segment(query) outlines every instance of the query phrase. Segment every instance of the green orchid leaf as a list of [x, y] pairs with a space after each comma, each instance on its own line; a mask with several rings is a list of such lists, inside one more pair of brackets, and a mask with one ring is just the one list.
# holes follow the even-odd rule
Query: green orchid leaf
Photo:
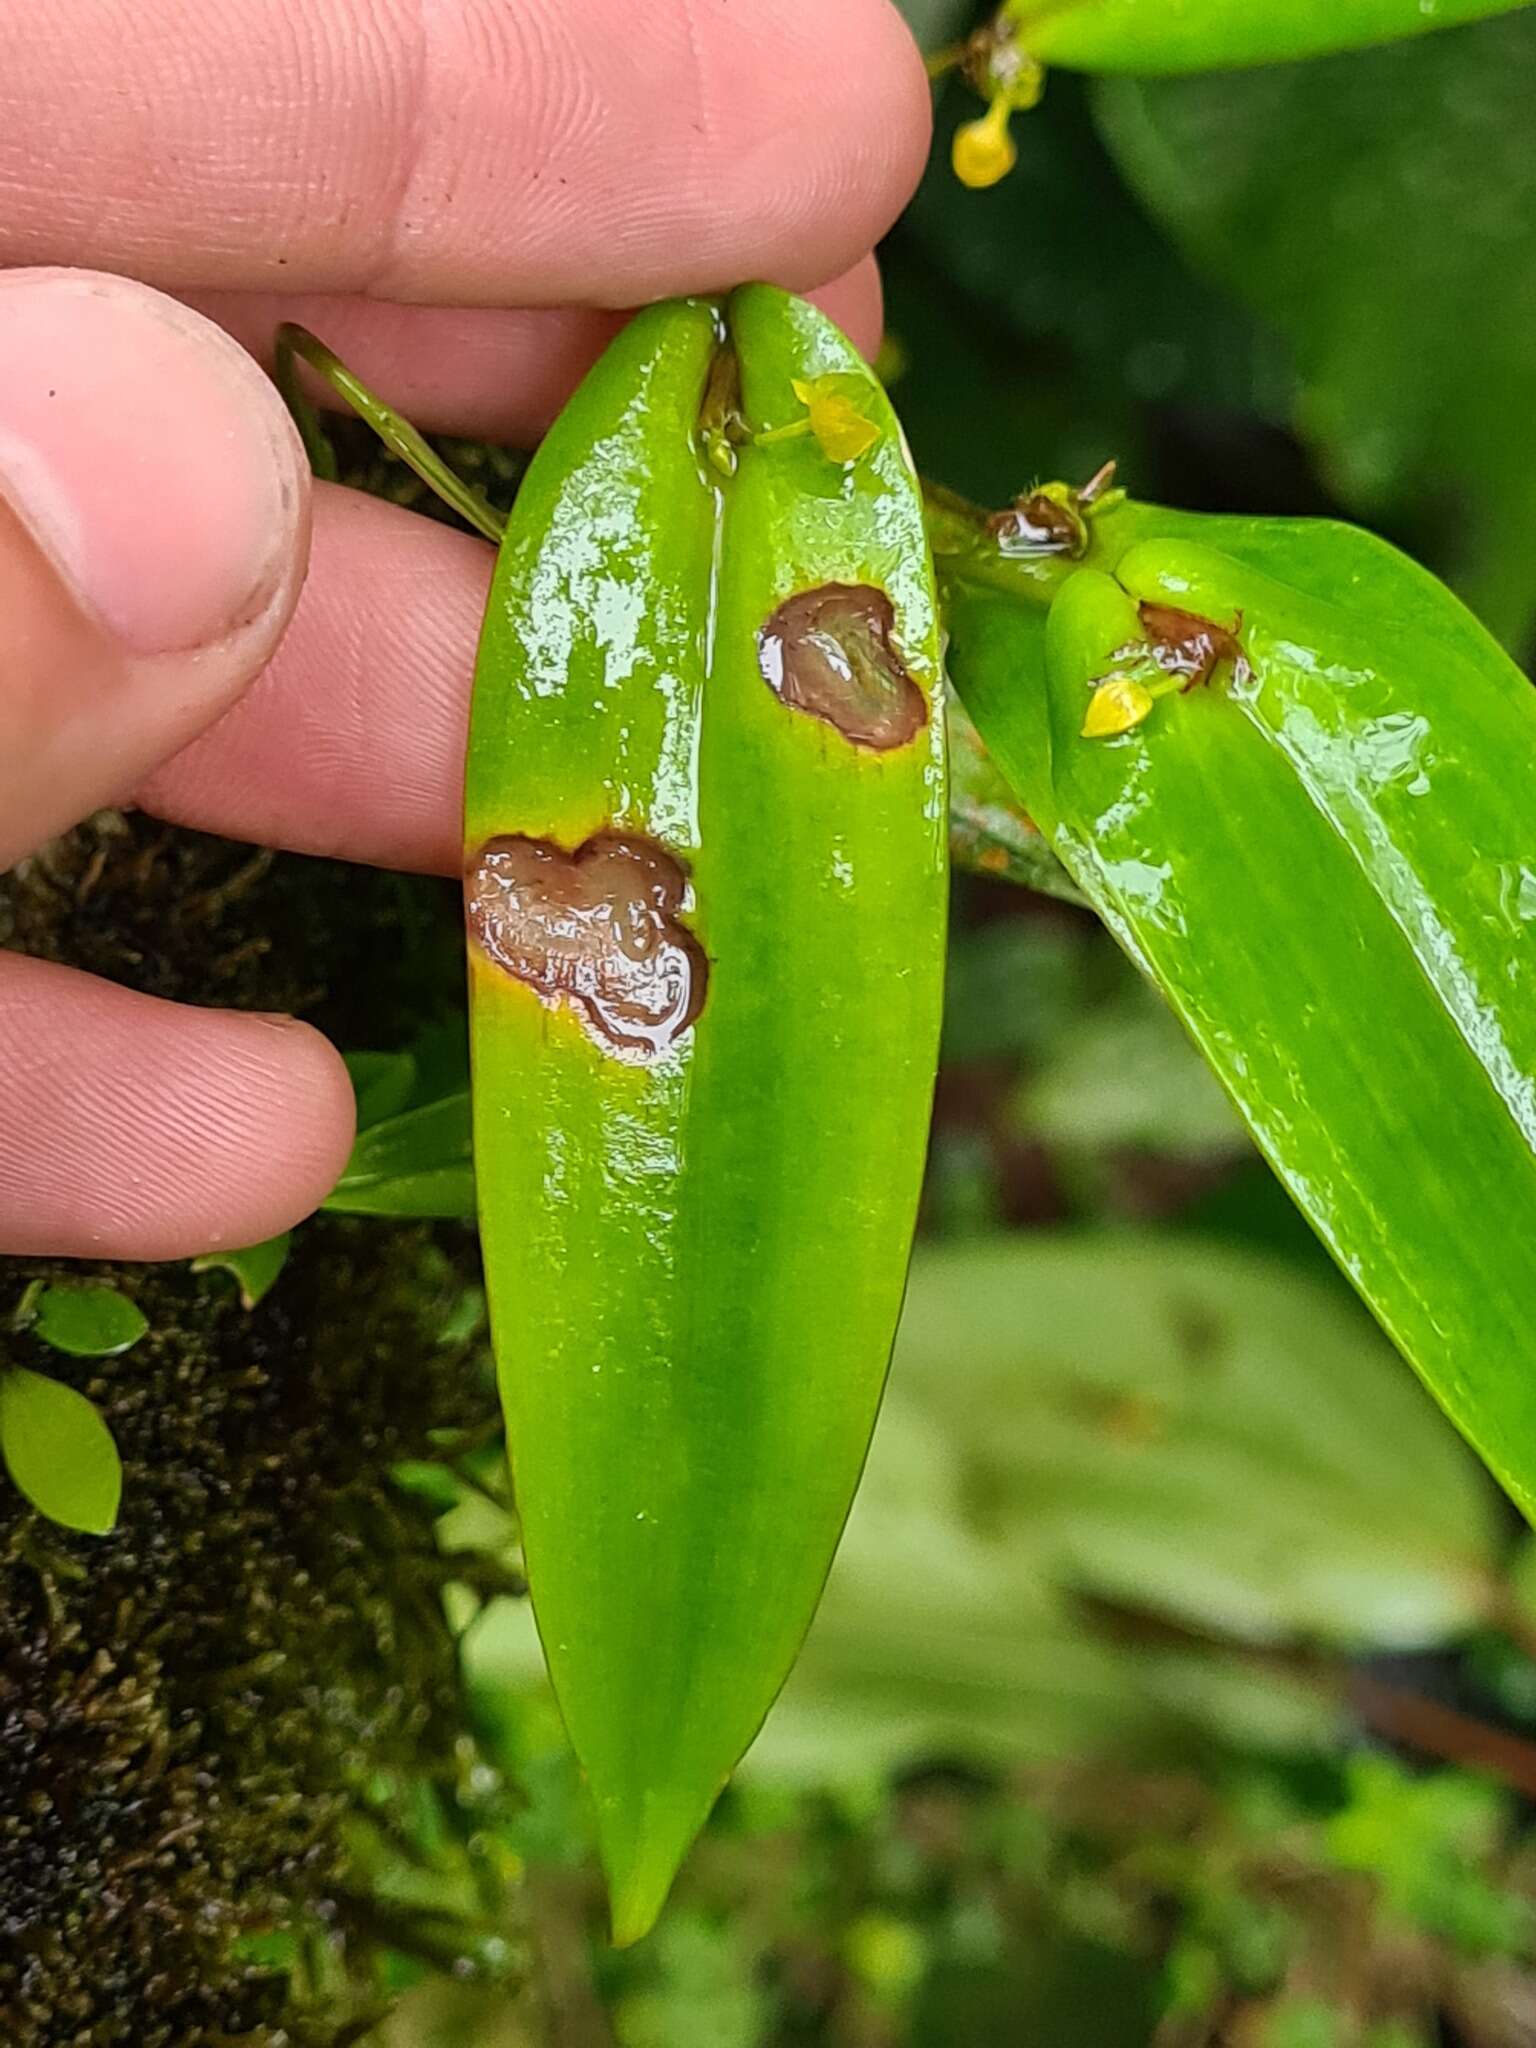
[[270, 1290], [282, 1271], [291, 1247], [291, 1232], [285, 1232], [273, 1238], [248, 1247], [204, 1254], [190, 1261], [193, 1273], [223, 1270], [235, 1279], [243, 1308], [252, 1311]]
[[1536, 1218], [1536, 826], [1536, 692], [1459, 602], [1416, 565], [1367, 534], [1328, 523], [1206, 518], [1121, 502], [1088, 514], [1085, 552], [1010, 561], [995, 525], [943, 534], [950, 670], [999, 766], [1127, 951], [1164, 991], [1304, 1214], [1429, 1387], [1527, 1512], [1536, 1510], [1536, 1381], [1528, 1367], [1536, 1329], [1522, 1281]]
[[115, 1525], [121, 1496], [122, 1468], [112, 1435], [93, 1403], [73, 1388], [25, 1368], [9, 1368], [0, 1373], [0, 1454], [18, 1490], [37, 1510], [63, 1527], [89, 1534], [107, 1534]]
[[378, 1216], [424, 1217], [466, 1217], [474, 1215], [475, 1195], [469, 1094], [461, 1092], [387, 1118], [360, 1131], [344, 1174], [322, 1207], [331, 1212]]
[[1149, 75], [1275, 64], [1412, 37], [1505, 12], [1527, 4], [1527, 0], [1334, 0], [1323, 6], [1316, 0], [1009, 0], [1001, 15], [1033, 57], [1070, 68]]
[[150, 1325], [138, 1306], [115, 1288], [101, 1283], [47, 1285], [29, 1296], [24, 1319], [34, 1335], [58, 1351], [81, 1357], [110, 1357], [128, 1349], [144, 1335]]
[[805, 302], [753, 285], [724, 299], [653, 306], [624, 329], [538, 450], [509, 523], [487, 612], [471, 720], [466, 819], [476, 1163], [490, 1311], [532, 1595], [558, 1698], [594, 1795], [618, 1941], [646, 1932], [685, 1852], [789, 1669], [814, 1610], [869, 1442], [897, 1320], [925, 1150], [939, 1025], [946, 898], [944, 733], [936, 606], [913, 467], [885, 394], [841, 332]]
[[1296, 420], [1342, 503], [1371, 522], [1392, 521], [1445, 565], [1452, 581], [1489, 627], [1519, 653], [1530, 641], [1536, 608], [1536, 461], [1532, 460], [1536, 397], [1536, 237], [1536, 131], [1528, 115], [1536, 89], [1536, 12], [1523, 11], [1416, 43], [1269, 72], [1151, 83], [1107, 81], [1098, 98], [1101, 126], [1124, 172], [1185, 255], [1236, 294], [1291, 344], [1303, 384]]

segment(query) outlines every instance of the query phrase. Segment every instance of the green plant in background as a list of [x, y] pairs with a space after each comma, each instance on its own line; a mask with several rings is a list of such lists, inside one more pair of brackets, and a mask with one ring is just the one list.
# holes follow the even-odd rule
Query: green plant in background
[[[282, 1274], [250, 1312], [225, 1270], [99, 1268], [81, 1276], [55, 1262], [7, 1260], [3, 1362], [87, 1397], [109, 1427], [126, 1475], [115, 1525], [102, 1536], [61, 1528], [0, 1479], [0, 2036], [17, 2047], [170, 2048], [223, 2039], [250, 2048], [331, 2048], [373, 2021], [412, 1976], [461, 1963], [486, 1979], [504, 1975], [520, 1953], [502, 1865], [468, 1846], [512, 1801], [466, 1731], [442, 1589], [465, 1575], [506, 1592], [518, 1583], [488, 1557], [457, 1565], [433, 1549], [434, 1508], [391, 1477], [407, 1463], [446, 1470], [489, 1430], [495, 1400], [466, 1233], [336, 1217], [296, 1231]], [[454, 940], [432, 886], [271, 855], [105, 813], [0, 884], [0, 938], [177, 994], [315, 1014], [342, 1039], [374, 1027], [433, 1067]], [[70, 1323], [101, 1355], [70, 1355], [10, 1321], [15, 1303], [64, 1294]]]
[[23, 1367], [10, 1367], [0, 1377], [0, 1456], [18, 1490], [36, 1509], [64, 1527], [98, 1535], [107, 1533], [115, 1524], [121, 1492], [121, 1466], [112, 1436], [96, 1407], [74, 1389]]
[[[110, 1429], [91, 1400], [69, 1385], [19, 1364], [0, 1364], [0, 1457], [17, 1489], [33, 1507], [64, 1528], [94, 1535], [107, 1534], [116, 1522], [122, 1487], [122, 1467]], [[12, 1333], [26, 1332], [53, 1350], [70, 1357], [101, 1359], [118, 1356], [136, 1344], [148, 1329], [147, 1319], [133, 1301], [107, 1284], [47, 1285], [39, 1280], [25, 1290], [10, 1320]]]
[[469, 1091], [466, 1087], [438, 1099], [370, 1120], [378, 1103], [359, 1093], [359, 1131], [346, 1171], [326, 1201], [326, 1209], [340, 1213], [405, 1216], [470, 1216], [475, 1211]]
[[951, 150], [954, 173], [967, 187], [986, 188], [1008, 175], [1018, 162], [1010, 129], [1012, 116], [1034, 110], [1045, 88], [1046, 65], [1059, 65], [1091, 73], [1148, 77], [1221, 71], [1235, 67], [1270, 67], [1340, 51], [1353, 51], [1509, 12], [1525, 0], [1344, 0], [1344, 4], [1321, 8], [1314, 0], [1268, 0], [1262, 5], [1237, 7], [1228, 0], [1009, 0], [964, 44], [938, 54], [929, 67], [939, 74], [956, 64], [988, 105], [986, 114], [957, 128]]
[[1534, 615], [1528, 568], [1536, 527], [1536, 498], [1516, 421], [1529, 416], [1536, 385], [1527, 339], [1536, 280], [1527, 230], [1536, 182], [1536, 161], [1524, 112], [1536, 73], [1536, 39], [1524, 10], [1454, 34], [1349, 57], [1220, 79], [1106, 81], [1094, 98], [1099, 128], [1132, 187], [1192, 263], [1254, 310], [1291, 348], [1299, 381], [1292, 413], [1328, 484], [1354, 515], [1391, 524], [1442, 568], [1487, 626], [1519, 655], [1527, 650]]
[[109, 1284], [35, 1284], [23, 1293], [11, 1322], [14, 1330], [28, 1330], [53, 1349], [71, 1356], [93, 1358], [116, 1356], [138, 1342], [149, 1328], [146, 1317], [133, 1300]]

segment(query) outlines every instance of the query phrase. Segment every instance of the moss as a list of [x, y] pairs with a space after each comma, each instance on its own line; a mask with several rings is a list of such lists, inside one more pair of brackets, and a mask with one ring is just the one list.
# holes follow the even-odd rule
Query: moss
[[[439, 1455], [436, 1431], [485, 1433], [494, 1403], [482, 1338], [452, 1333], [476, 1268], [468, 1232], [323, 1219], [303, 1228], [277, 1287], [253, 1314], [242, 1311], [227, 1275], [196, 1278], [183, 1266], [95, 1269], [141, 1303], [151, 1334], [112, 1361], [67, 1361], [26, 1335], [6, 1339], [7, 1355], [68, 1379], [101, 1404], [123, 1453], [126, 1484], [120, 1529], [104, 1540], [70, 1537], [29, 1512], [0, 1481], [0, 2034], [13, 2048], [331, 2044], [371, 2005], [384, 1949], [410, 1944], [410, 1928], [375, 1912], [369, 1877], [386, 1833], [405, 1841], [424, 1795], [452, 1813], [466, 1760], [453, 1642], [443, 1618], [432, 1508], [391, 1481], [399, 1460]], [[434, 885], [269, 855], [109, 813], [61, 841], [2, 886], [0, 940], [172, 997], [296, 1010], [350, 1043], [399, 1044], [457, 990], [459, 944], [453, 910]], [[37, 1261], [0, 1260], [0, 1315], [33, 1277], [63, 1270]]]
[[462, 1011], [463, 965], [457, 894], [453, 884], [363, 870], [336, 862], [282, 855], [159, 824], [145, 817], [107, 810], [0, 878], [0, 945], [77, 966], [155, 995], [213, 1005], [288, 1011], [314, 1022], [347, 1048], [403, 1044], [421, 1025]]

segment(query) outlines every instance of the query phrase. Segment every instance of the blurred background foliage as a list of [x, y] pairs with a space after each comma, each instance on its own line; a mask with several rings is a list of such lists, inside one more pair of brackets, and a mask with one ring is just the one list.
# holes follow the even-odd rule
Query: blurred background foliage
[[[656, 1936], [624, 1955], [607, 1950], [588, 1819], [521, 1596], [515, 1515], [490, 1414], [483, 1308], [458, 1226], [325, 1221], [243, 1327], [264, 1372], [316, 1271], [352, 1273], [372, 1230], [430, 1334], [381, 1383], [422, 1403], [409, 1429], [373, 1423], [364, 1450], [435, 1560], [411, 1554], [417, 1631], [426, 1587], [458, 1670], [458, 1731], [442, 1734], [442, 1673], [424, 1637], [437, 1735], [401, 1741], [399, 1686], [375, 1696], [324, 1667], [341, 1634], [283, 1647], [314, 1716], [363, 1700], [316, 1764], [340, 1817], [314, 1882], [283, 1862], [231, 1939], [265, 2001], [245, 2025], [125, 2033], [11, 2024], [17, 2042], [376, 2043], [393, 2048], [1518, 2048], [1536, 2037], [1536, 1547], [1301, 1226], [1180, 1031], [1085, 911], [966, 875], [956, 881], [945, 1050], [921, 1240], [887, 1403], [860, 1498], [802, 1662], [691, 1862]], [[947, 170], [947, 136], [975, 107], [957, 80], [940, 88], [934, 165], [884, 253], [891, 325], [885, 365], [922, 469], [939, 483], [994, 504], [1047, 477], [1085, 478], [1112, 455], [1134, 493], [1200, 509], [1347, 513], [1405, 543], [1458, 585], [1522, 654], [1536, 613], [1536, 468], [1524, 443], [1536, 375], [1536, 11], [1375, 52], [1237, 76], [1097, 85], [1060, 74], [1017, 131], [1019, 168], [992, 192], [963, 192]], [[321, 1017], [350, 1049], [369, 1126], [336, 1207], [409, 1219], [463, 1208], [469, 1187], [451, 900], [393, 880], [368, 929], [389, 951], [388, 1001], [371, 996], [366, 952], [340, 1000], [304, 994], [305, 963], [329, 946], [323, 863], [278, 863], [305, 915], [263, 928], [290, 965], [269, 999]], [[129, 1502], [149, 1469], [131, 1434], [133, 1355], [81, 1379], [124, 1437]], [[101, 965], [82, 934], [30, 922], [24, 895], [0, 937]], [[951, 42], [976, 18], [964, 0], [906, 0], [925, 47]], [[342, 429], [354, 477], [414, 502], [412, 483]], [[13, 1569], [41, 1570], [38, 1525], [5, 1501]], [[377, 1501], [347, 1465], [349, 1571]], [[200, 1314], [188, 1281], [172, 1302], [145, 1294], [157, 1353], [169, 1317]], [[462, 445], [450, 451], [504, 496], [516, 465]], [[354, 1327], [406, 1313], [361, 1276]], [[119, 1539], [59, 1551], [87, 1575]], [[241, 1733], [216, 1789], [238, 1808]], [[399, 1615], [373, 1630], [387, 1678]], [[262, 1698], [247, 1658], [235, 1695]], [[239, 1312], [209, 1295], [215, 1330]]]

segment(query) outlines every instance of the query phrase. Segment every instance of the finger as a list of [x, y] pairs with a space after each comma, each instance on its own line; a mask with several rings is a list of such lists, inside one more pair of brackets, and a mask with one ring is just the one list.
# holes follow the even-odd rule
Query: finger
[[153, 1260], [260, 1242], [303, 1218], [329, 1193], [345, 1163], [353, 1131], [353, 1093], [342, 1060], [318, 1033], [289, 1019], [182, 1008], [51, 964], [0, 954], [0, 1248], [9, 1253]]
[[224, 718], [150, 777], [137, 794], [143, 807], [168, 820], [266, 844], [421, 872], [458, 872], [464, 755], [474, 656], [494, 556], [488, 544], [354, 491], [318, 484], [310, 574], [289, 631], [270, 667]]
[[[186, 296], [269, 365], [273, 335], [283, 320], [296, 320], [318, 334], [360, 378], [425, 430], [474, 435], [510, 445], [529, 445], [540, 436], [622, 321], [620, 315], [581, 308], [519, 309], [464, 309], [401, 305], [356, 298], [240, 293], [200, 293]], [[875, 354], [881, 335], [882, 304], [878, 272], [870, 257], [842, 277], [810, 294], [868, 356]], [[313, 379], [313, 394], [324, 403], [336, 403], [328, 387]]]
[[146, 0], [129, 16], [119, 0], [55, 0], [42, 30], [34, 8], [0, 8], [0, 262], [67, 260], [129, 271], [176, 290], [222, 287], [351, 293], [445, 304], [633, 304], [760, 275], [800, 287], [844, 271], [875, 243], [911, 192], [926, 152], [930, 98], [920, 59], [890, 0], [585, 0], [457, 0], [449, 6], [404, 6], [388, 0], [269, 0], [264, 5], [206, 5], [204, 0]]
[[271, 385], [224, 333], [173, 301], [125, 280], [75, 272], [0, 273], [0, 612], [7, 638], [0, 684], [0, 867], [100, 804], [126, 795], [150, 768], [224, 711], [267, 658], [292, 610], [307, 555], [309, 492], [301, 448]]

